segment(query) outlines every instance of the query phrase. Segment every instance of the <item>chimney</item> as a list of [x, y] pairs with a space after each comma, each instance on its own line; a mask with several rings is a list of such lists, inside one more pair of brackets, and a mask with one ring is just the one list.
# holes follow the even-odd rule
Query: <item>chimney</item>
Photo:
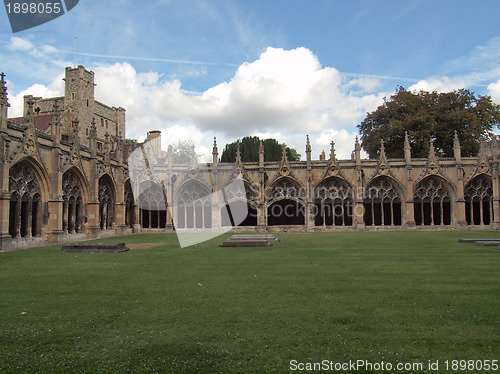
[[147, 135], [146, 142], [150, 142], [150, 144], [157, 158], [161, 157], [161, 131], [159, 130], [152, 130], [147, 133]]

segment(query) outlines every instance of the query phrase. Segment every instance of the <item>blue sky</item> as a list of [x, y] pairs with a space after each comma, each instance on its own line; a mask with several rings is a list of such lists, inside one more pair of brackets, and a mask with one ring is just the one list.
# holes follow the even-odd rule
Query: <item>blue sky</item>
[[23, 94], [32, 94], [45, 97], [62, 94], [64, 67], [73, 65], [74, 36], [78, 36], [77, 63], [96, 72], [96, 96], [99, 101], [127, 108], [127, 137], [143, 139], [148, 130], [161, 129], [164, 146], [180, 139], [191, 139], [199, 152], [209, 158], [213, 136], [217, 137], [220, 150], [226, 143], [247, 135], [272, 136], [304, 153], [306, 134], [311, 137], [314, 159], [334, 139], [339, 157], [349, 157], [357, 131], [356, 126], [368, 112], [373, 110], [400, 85], [406, 88], [445, 91], [465, 87], [479, 94], [488, 94], [500, 104], [500, 1], [423, 1], [251, 0], [162, 0], [142, 2], [127, 0], [80, 0], [79, 4], [66, 15], [36, 28], [12, 34], [5, 10], [0, 11], [0, 69], [7, 74], [12, 116], [19, 114]]

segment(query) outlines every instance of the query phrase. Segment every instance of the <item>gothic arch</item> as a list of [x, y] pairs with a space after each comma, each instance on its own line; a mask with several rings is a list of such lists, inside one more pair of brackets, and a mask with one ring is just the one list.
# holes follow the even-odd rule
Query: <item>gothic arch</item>
[[87, 200], [82, 187], [81, 181], [76, 172], [77, 168], [71, 168], [63, 174], [62, 182], [63, 200], [63, 231], [69, 233], [79, 233], [83, 231], [84, 217], [84, 204]]
[[364, 223], [368, 226], [398, 226], [402, 225], [402, 212], [404, 197], [401, 187], [394, 178], [386, 176], [381, 176], [372, 179], [365, 189], [363, 202], [364, 206]]
[[452, 201], [454, 201], [454, 194], [451, 185], [443, 178], [439, 176], [428, 176], [420, 181], [414, 190], [414, 217], [416, 225], [421, 226], [443, 226], [452, 224]]
[[42, 184], [32, 163], [26, 159], [13, 165], [9, 170], [9, 193], [10, 197], [9, 214], [9, 234], [14, 238], [40, 236], [42, 227], [43, 195], [42, 193], [43, 189]]
[[318, 183], [314, 189], [315, 219], [315, 225], [324, 227], [329, 226], [352, 226], [353, 222], [353, 203], [355, 195], [352, 185], [342, 178], [333, 176], [324, 179]]
[[72, 166], [65, 171], [63, 175], [69, 172], [73, 173], [77, 179], [82, 190], [82, 196], [84, 203], [88, 203], [90, 194], [90, 187], [88, 181], [88, 180], [82, 170], [75, 166]]
[[243, 183], [228, 183], [224, 188], [223, 201], [219, 201], [220, 214], [221, 220], [221, 226], [257, 226], [257, 216], [259, 195], [255, 185], [246, 180], [242, 180]]
[[166, 228], [166, 200], [165, 191], [162, 185], [150, 180], [145, 180], [139, 186], [139, 195], [138, 200], [141, 224], [143, 228]]
[[488, 225], [492, 223], [494, 219], [493, 200], [493, 190], [491, 177], [486, 174], [479, 174], [468, 182], [464, 190], [466, 218], [468, 225]]
[[30, 166], [33, 170], [36, 176], [40, 186], [40, 190], [41, 196], [43, 201], [48, 201], [50, 196], [51, 191], [50, 178], [44, 166], [39, 163], [36, 159], [31, 156], [27, 156], [21, 158], [14, 163], [10, 168], [16, 165], [25, 163]]
[[305, 190], [295, 179], [288, 177], [282, 177], [273, 183], [272, 187], [266, 195], [267, 201], [266, 207], [267, 209], [267, 223], [269, 226], [280, 225], [305, 225], [305, 201], [306, 195]]
[[99, 222], [101, 230], [107, 230], [112, 228], [115, 217], [115, 212], [116, 192], [112, 178], [107, 174], [103, 174], [99, 180], [98, 198], [99, 200]]
[[266, 192], [267, 206], [268, 206], [277, 201], [285, 199], [291, 200], [303, 203], [306, 197], [305, 187], [298, 181], [294, 178], [288, 177], [282, 177], [273, 182], [273, 183], [269, 188], [267, 194]]
[[197, 229], [212, 228], [212, 194], [210, 188], [203, 183], [197, 180], [192, 180], [182, 184], [175, 194], [175, 203], [173, 211], [174, 220], [177, 229]]

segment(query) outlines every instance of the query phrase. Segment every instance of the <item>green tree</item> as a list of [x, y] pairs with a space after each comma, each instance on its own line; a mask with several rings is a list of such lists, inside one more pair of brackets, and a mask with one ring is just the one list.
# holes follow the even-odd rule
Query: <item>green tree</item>
[[361, 136], [362, 146], [372, 159], [378, 157], [380, 146], [380, 139], [384, 140], [387, 157], [401, 158], [405, 156], [403, 147], [406, 130], [410, 140], [412, 157], [428, 157], [430, 138], [434, 139], [434, 144], [437, 154], [444, 157], [452, 157], [454, 133], [457, 132], [461, 145], [463, 156], [475, 156], [479, 149], [480, 140], [489, 140], [493, 134], [492, 129], [500, 125], [500, 106], [492, 102], [490, 96], [476, 96], [468, 90], [463, 89], [445, 93], [430, 92], [422, 91], [415, 93], [399, 87], [390, 99], [384, 99], [384, 103], [374, 111], [368, 114], [364, 121], [358, 126]]
[[[254, 136], [252, 137], [245, 137], [237, 141], [226, 145], [221, 156], [221, 162], [235, 162], [236, 158], [237, 146], [238, 141], [240, 142], [240, 151], [242, 162], [259, 162], [259, 153], [260, 141], [259, 137]], [[282, 145], [276, 140], [271, 138], [263, 140], [264, 154], [264, 161], [279, 161], [282, 157]], [[300, 160], [300, 154], [293, 148], [286, 147], [287, 157], [289, 161], [296, 161]]]

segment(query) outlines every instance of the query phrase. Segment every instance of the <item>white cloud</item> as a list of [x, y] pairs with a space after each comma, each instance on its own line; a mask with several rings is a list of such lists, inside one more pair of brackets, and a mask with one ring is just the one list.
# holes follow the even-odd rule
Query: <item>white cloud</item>
[[415, 84], [409, 87], [408, 91], [416, 91], [418, 92], [423, 91], [427, 91], [431, 92], [435, 91], [440, 92], [448, 92], [459, 89], [465, 88], [467, 85], [464, 79], [459, 77], [451, 78], [444, 76], [442, 77], [433, 77], [426, 80], [421, 80]]
[[34, 46], [31, 41], [17, 37], [12, 37], [9, 44], [8, 44], [7, 48], [14, 51], [18, 50], [27, 52], [33, 50]]
[[[349, 157], [354, 143], [354, 126], [362, 120], [368, 111], [373, 111], [387, 94], [373, 91], [378, 87], [378, 80], [371, 78], [347, 78], [331, 67], [322, 67], [314, 54], [304, 47], [291, 50], [269, 48], [255, 61], [242, 64], [231, 79], [208, 89], [200, 94], [195, 94], [184, 91], [180, 80], [167, 78], [155, 72], [140, 73], [127, 62], [101, 66], [94, 69], [97, 84], [95, 91], [96, 99], [108, 105], [124, 107], [127, 111], [127, 137], [143, 140], [147, 132], [154, 129], [162, 130], [162, 140], [164, 147], [180, 140], [191, 140], [206, 161], [211, 160], [213, 137], [217, 136], [220, 154], [226, 144], [244, 136], [258, 135], [262, 138], [272, 137], [296, 149], [304, 158], [305, 138], [308, 133], [313, 143], [313, 158], [317, 158], [321, 150], [317, 147], [326, 148], [333, 137], [339, 144], [337, 152], [339, 157]], [[55, 82], [47, 86], [35, 85], [16, 95], [13, 106], [22, 114], [22, 95], [29, 94], [46, 97], [63, 95], [63, 80], [59, 77]], [[28, 48], [26, 43], [17, 41], [10, 43], [18, 48]]]
[[[383, 95], [379, 94], [360, 94], [352, 93], [349, 84], [336, 69], [330, 67], [322, 68], [316, 57], [307, 48], [299, 48], [289, 51], [269, 47], [256, 62], [242, 64], [229, 82], [222, 83], [205, 91], [200, 95], [189, 95], [183, 92], [180, 81], [167, 81], [156, 89], [150, 99], [150, 105], [153, 111], [166, 121], [188, 120], [200, 128], [220, 131], [235, 136], [244, 136], [253, 131], [266, 131], [270, 129], [285, 129], [289, 131], [320, 131], [328, 127], [341, 128], [352, 125], [380, 103]], [[374, 82], [364, 81], [362, 85], [364, 92], [370, 86], [374, 87]]]
[[500, 105], [500, 80], [499, 80], [495, 83], [491, 83], [488, 87], [488, 95], [490, 95], [493, 101], [498, 104]]

